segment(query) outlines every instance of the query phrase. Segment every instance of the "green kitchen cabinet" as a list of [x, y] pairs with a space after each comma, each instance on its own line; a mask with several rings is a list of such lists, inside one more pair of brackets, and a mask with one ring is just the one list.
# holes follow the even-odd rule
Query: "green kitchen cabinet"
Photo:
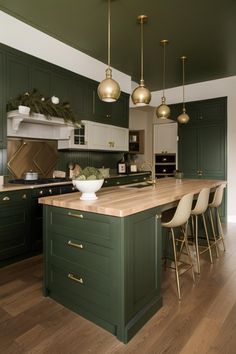
[[5, 260], [10, 259], [17, 256], [20, 256], [30, 250], [30, 190], [19, 190], [21, 191], [1, 192], [0, 195], [0, 265], [4, 263]]
[[[184, 125], [179, 125], [178, 130], [179, 139], [178, 146], [178, 168], [183, 171], [185, 177], [190, 178], [221, 179], [226, 179], [226, 166], [227, 156], [226, 152], [227, 134], [227, 98], [223, 97], [220, 98], [186, 103], [186, 110], [190, 118], [189, 122]], [[175, 120], [181, 110], [181, 104], [170, 106], [172, 114], [171, 117]]]
[[158, 207], [153, 209], [122, 218], [44, 205], [44, 294], [52, 298], [116, 335], [118, 339], [126, 343], [162, 305], [160, 290], [161, 278], [161, 226]]
[[36, 64], [38, 65], [34, 64], [30, 66], [30, 90], [37, 89], [44, 97], [48, 97], [52, 96], [52, 92], [51, 85], [52, 84], [51, 71], [44, 65]]
[[[179, 125], [178, 130], [179, 139], [178, 144], [178, 169], [183, 171], [185, 178], [221, 179], [223, 180], [227, 180], [227, 99], [226, 97], [212, 99], [186, 103], [186, 110], [190, 118], [189, 122], [184, 125]], [[182, 104], [170, 106], [172, 114], [170, 118], [176, 119], [181, 110]], [[221, 209], [221, 214], [224, 219], [226, 213], [226, 197], [225, 195]]]
[[6, 118], [6, 57], [4, 51], [2, 51], [0, 46], [0, 96], [0, 149], [5, 148], [6, 146], [7, 125]]

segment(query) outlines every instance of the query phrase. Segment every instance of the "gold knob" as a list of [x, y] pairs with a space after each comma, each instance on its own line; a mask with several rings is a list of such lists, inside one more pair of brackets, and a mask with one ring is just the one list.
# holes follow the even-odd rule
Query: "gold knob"
[[52, 194], [52, 189], [49, 189], [49, 193]]
[[40, 190], [39, 194], [42, 195], [43, 194], [43, 190]]
[[23, 194], [22, 197], [22, 199], [27, 199], [27, 198], [26, 194]]

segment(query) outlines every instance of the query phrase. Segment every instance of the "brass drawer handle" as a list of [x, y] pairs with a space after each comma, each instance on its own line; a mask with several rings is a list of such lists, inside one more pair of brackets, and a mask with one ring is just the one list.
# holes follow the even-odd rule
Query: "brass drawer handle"
[[81, 284], [85, 283], [84, 282], [82, 277], [80, 278], [78, 278], [71, 273], [69, 273], [68, 276], [68, 278]]
[[81, 218], [85, 217], [81, 214], [73, 214], [75, 213], [68, 212], [68, 216], [80, 218]]
[[115, 183], [118, 185], [121, 183], [118, 181]]
[[22, 197], [22, 199], [27, 199], [27, 198], [26, 194], [23, 194]]
[[73, 243], [70, 239], [67, 244], [68, 244], [68, 246], [76, 247], [77, 248], [82, 249], [85, 247], [81, 244], [79, 244]]
[[10, 199], [10, 197], [6, 196], [1, 200], [5, 201], [9, 201]]
[[157, 214], [156, 217], [156, 219], [161, 219], [161, 214]]

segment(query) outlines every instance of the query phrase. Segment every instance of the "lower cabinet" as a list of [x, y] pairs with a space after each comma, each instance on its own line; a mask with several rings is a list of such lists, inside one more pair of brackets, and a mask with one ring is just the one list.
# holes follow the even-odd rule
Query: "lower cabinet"
[[22, 191], [6, 192], [0, 193], [0, 263], [5, 260], [14, 257], [22, 255], [30, 250], [30, 198], [31, 198], [29, 190], [20, 190]]
[[161, 276], [161, 226], [157, 207], [146, 211], [122, 218], [44, 205], [44, 294], [52, 298], [116, 335], [119, 340], [127, 342], [162, 305], [160, 290]]

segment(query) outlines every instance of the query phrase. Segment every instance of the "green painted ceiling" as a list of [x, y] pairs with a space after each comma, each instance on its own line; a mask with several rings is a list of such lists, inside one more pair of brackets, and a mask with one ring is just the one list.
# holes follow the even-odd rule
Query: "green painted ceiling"
[[[166, 87], [181, 86], [182, 76], [180, 57], [185, 54], [188, 58], [186, 65], [186, 83], [192, 83], [216, 79], [229, 76], [236, 75], [236, 0], [119, 0], [112, 0], [111, 5], [111, 63], [113, 67], [132, 76], [132, 80], [139, 82], [140, 76], [140, 28], [136, 20], [138, 15], [145, 13], [148, 17], [148, 23], [144, 25], [144, 76], [146, 84], [151, 90], [157, 90], [162, 88], [162, 61], [163, 51], [159, 44], [160, 39], [169, 39], [170, 43], [166, 49]], [[0, 0], [0, 9], [21, 20], [103, 62], [107, 61], [107, 0]]]

